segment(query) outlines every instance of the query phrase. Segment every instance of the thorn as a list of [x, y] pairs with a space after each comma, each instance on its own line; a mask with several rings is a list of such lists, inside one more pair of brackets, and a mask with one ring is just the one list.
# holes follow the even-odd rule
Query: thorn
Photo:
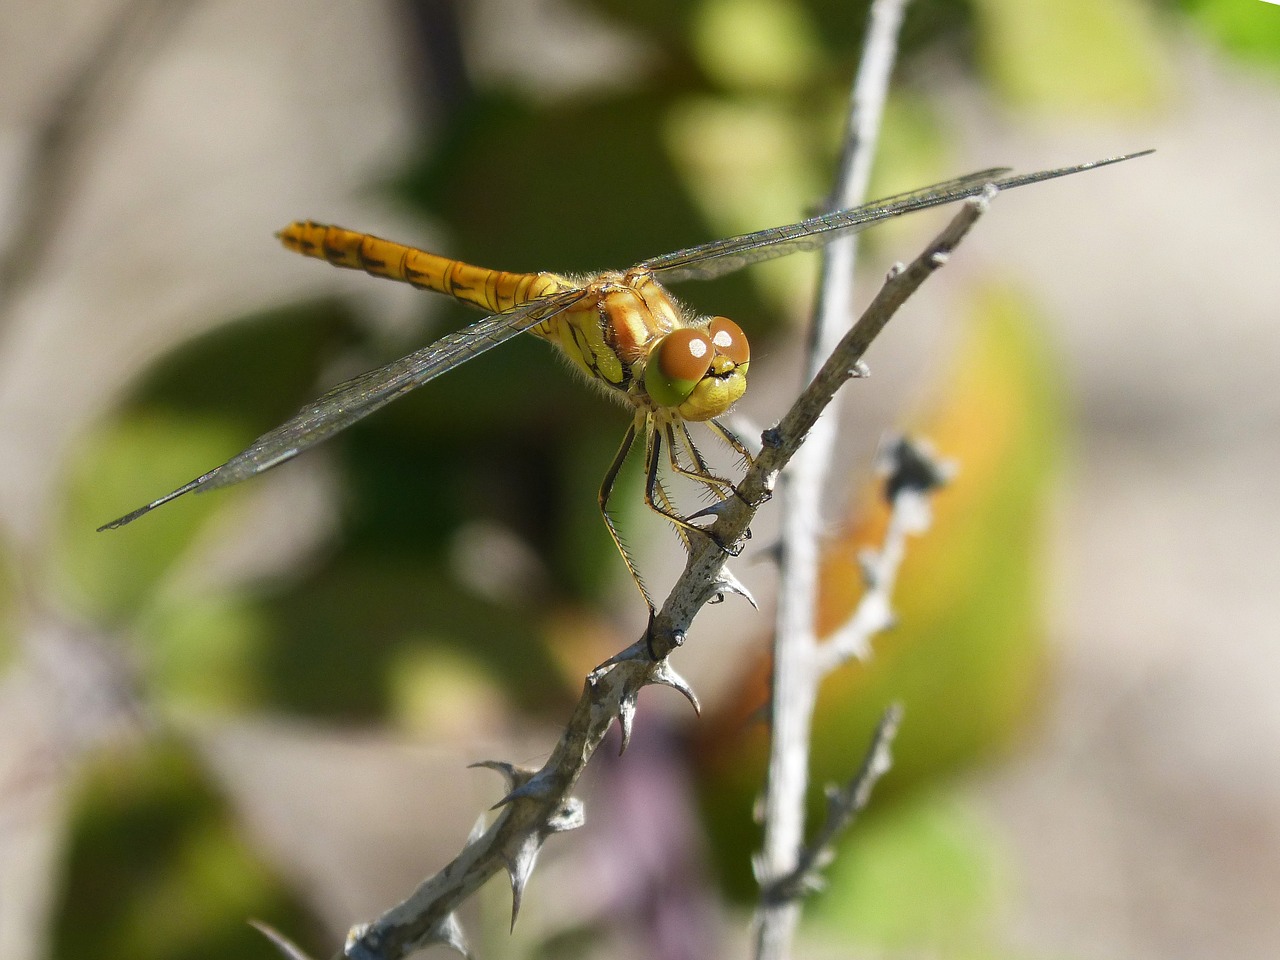
[[656, 664], [651, 676], [651, 682], [671, 687], [684, 695], [694, 709], [696, 715], [701, 715], [700, 703], [690, 684], [672, 668], [668, 660], [665, 659]]
[[633, 729], [633, 723], [637, 707], [637, 697], [638, 691], [627, 691], [620, 700], [617, 714], [620, 728], [621, 740], [619, 751], [619, 757], [624, 753], [629, 745]]
[[754, 609], [759, 610], [758, 604], [751, 593], [727, 567], [722, 567], [719, 576], [714, 585], [714, 589], [719, 592], [735, 594], [744, 598]]
[[581, 827], [585, 822], [584, 806], [577, 798], [571, 798], [561, 805], [542, 827], [525, 835], [519, 842], [519, 846], [513, 854], [504, 857], [504, 863], [510, 878], [512, 890], [512, 908], [511, 927], [513, 931], [521, 907], [523, 894], [536, 862], [541, 847], [547, 835], [563, 832]]
[[441, 921], [431, 928], [427, 935], [415, 943], [415, 948], [425, 946], [436, 943], [446, 945], [452, 949], [466, 960], [472, 960], [473, 956], [462, 929], [454, 913], [450, 912]]
[[468, 768], [483, 768], [495, 770], [502, 775], [508, 789], [507, 794], [489, 809], [496, 809], [509, 803], [516, 798], [546, 795], [547, 789], [543, 783], [539, 782], [538, 772], [529, 768], [519, 767], [504, 761], [486, 760], [470, 764]]
[[655, 659], [649, 646], [653, 629], [652, 614], [643, 639], [604, 661], [593, 669], [587, 677], [587, 682], [593, 686], [614, 667], [622, 663], [647, 659], [651, 660]]
[[717, 501], [690, 515], [687, 519], [691, 521], [708, 517], [711, 517], [717, 520], [724, 516], [729, 509], [734, 505], [734, 500], [731, 496], [730, 498]]
[[514, 930], [522, 902], [523, 894], [532, 871], [543, 839], [541, 835], [535, 833], [527, 836], [522, 842], [514, 856], [506, 859], [506, 868], [510, 878], [512, 893], [511, 929]]
[[261, 921], [252, 918], [247, 922], [257, 930], [273, 944], [282, 955], [290, 960], [312, 960], [309, 956], [290, 940], [273, 927]]
[[478, 761], [468, 765], [468, 769], [484, 768], [494, 770], [502, 776], [508, 790], [513, 790], [523, 785], [534, 776], [535, 771], [527, 768], [518, 767], [505, 761], [487, 760]]
[[536, 774], [531, 776], [511, 790], [501, 799], [490, 808], [491, 810], [500, 808], [520, 799], [535, 799], [544, 800], [554, 795], [555, 791], [546, 778]]

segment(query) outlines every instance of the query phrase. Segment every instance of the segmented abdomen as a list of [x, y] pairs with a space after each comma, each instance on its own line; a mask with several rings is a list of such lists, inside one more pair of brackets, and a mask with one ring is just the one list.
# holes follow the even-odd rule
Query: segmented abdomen
[[406, 282], [418, 287], [444, 293], [462, 301], [495, 313], [571, 286], [566, 280], [550, 273], [514, 273], [487, 269], [345, 228], [305, 221], [291, 223], [277, 234], [285, 247], [301, 254], [323, 260], [339, 267], [363, 270], [371, 275]]

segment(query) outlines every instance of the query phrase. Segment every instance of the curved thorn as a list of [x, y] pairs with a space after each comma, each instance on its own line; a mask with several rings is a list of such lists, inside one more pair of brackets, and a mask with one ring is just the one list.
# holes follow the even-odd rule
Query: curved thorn
[[533, 776], [534, 771], [518, 767], [506, 761], [488, 760], [474, 762], [468, 765], [468, 769], [474, 769], [481, 768], [493, 770], [502, 776], [508, 790], [512, 790], [524, 783]]
[[247, 922], [268, 939], [287, 960], [312, 960], [309, 956], [290, 940], [273, 927], [261, 921], [252, 918]]
[[553, 795], [554, 791], [544, 777], [533, 775], [518, 785], [489, 809], [498, 809], [520, 799], [535, 799], [544, 800]]
[[620, 699], [617, 713], [620, 728], [621, 740], [619, 751], [620, 756], [625, 752], [630, 743], [637, 702], [635, 692], [629, 692]]
[[671, 667], [669, 661], [664, 659], [656, 665], [651, 675], [651, 682], [671, 687], [684, 695], [694, 709], [695, 713], [700, 716], [701, 712], [700, 703], [690, 684]]
[[452, 949], [466, 960], [473, 960], [473, 956], [462, 929], [454, 913], [450, 912], [435, 925], [422, 940], [418, 942], [419, 947], [435, 943], [446, 945]]
[[757, 602], [751, 593], [732, 572], [728, 567], [722, 567], [713, 588], [719, 593], [728, 593], [735, 594], [745, 599], [754, 609], [759, 610]]

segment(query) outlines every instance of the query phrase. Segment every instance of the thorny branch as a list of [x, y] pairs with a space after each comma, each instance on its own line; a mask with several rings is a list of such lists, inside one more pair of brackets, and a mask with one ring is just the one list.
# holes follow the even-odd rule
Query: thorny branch
[[[370, 923], [354, 927], [335, 960], [398, 960], [431, 943], [445, 943], [466, 954], [466, 944], [453, 911], [498, 870], [507, 871], [513, 888], [513, 922], [540, 847], [548, 836], [580, 825], [582, 809], [570, 793], [615, 718], [621, 724], [624, 745], [629, 736], [639, 690], [650, 683], [665, 684], [683, 692], [697, 708], [693, 693], [667, 662], [667, 655], [683, 643], [693, 618], [705, 603], [727, 593], [747, 593], [726, 568], [726, 552], [714, 543], [739, 543], [760, 506], [769, 499], [779, 474], [804, 443], [809, 430], [843, 384], [861, 372], [861, 357], [895, 312], [924, 281], [942, 265], [987, 206], [995, 188], [965, 202], [951, 222], [908, 267], [892, 269], [882, 289], [779, 423], [762, 434], [763, 448], [733, 496], [715, 509], [709, 538], [698, 538], [682, 574], [643, 637], [588, 675], [581, 696], [551, 756], [540, 770], [531, 771], [500, 763], [485, 764], [504, 774], [509, 791], [496, 807], [498, 815], [486, 828], [481, 822], [458, 856], [397, 906]], [[271, 930], [272, 939], [290, 960], [303, 960], [307, 955]]]

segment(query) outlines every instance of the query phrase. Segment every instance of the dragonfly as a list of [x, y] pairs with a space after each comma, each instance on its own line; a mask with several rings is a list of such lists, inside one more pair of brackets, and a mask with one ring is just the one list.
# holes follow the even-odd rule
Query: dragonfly
[[694, 315], [666, 289], [666, 284], [721, 277], [752, 264], [818, 248], [892, 218], [976, 196], [991, 186], [1005, 190], [1099, 168], [1148, 154], [1149, 150], [1080, 164], [1013, 176], [1007, 166], [988, 169], [851, 208], [823, 213], [795, 223], [713, 241], [642, 260], [630, 268], [579, 276], [547, 272], [517, 273], [488, 269], [360, 232], [309, 221], [294, 222], [276, 234], [286, 248], [309, 257], [444, 294], [486, 312], [486, 317], [399, 359], [338, 384], [281, 425], [261, 435], [239, 454], [178, 488], [99, 528], [116, 529], [183, 495], [237, 484], [295, 457], [427, 382], [525, 332], [554, 344], [580, 374], [631, 410], [632, 420], [600, 486], [598, 502], [608, 532], [652, 615], [654, 602], [608, 509], [615, 482], [636, 446], [643, 448], [644, 504], [672, 524], [686, 547], [708, 531], [677, 509], [666, 484], [671, 475], [693, 481], [720, 503], [737, 493], [734, 483], [711, 469], [689, 432], [688, 423], [704, 423], [749, 465], [752, 453], [722, 419], [746, 391], [751, 349], [741, 328], [727, 317]]

